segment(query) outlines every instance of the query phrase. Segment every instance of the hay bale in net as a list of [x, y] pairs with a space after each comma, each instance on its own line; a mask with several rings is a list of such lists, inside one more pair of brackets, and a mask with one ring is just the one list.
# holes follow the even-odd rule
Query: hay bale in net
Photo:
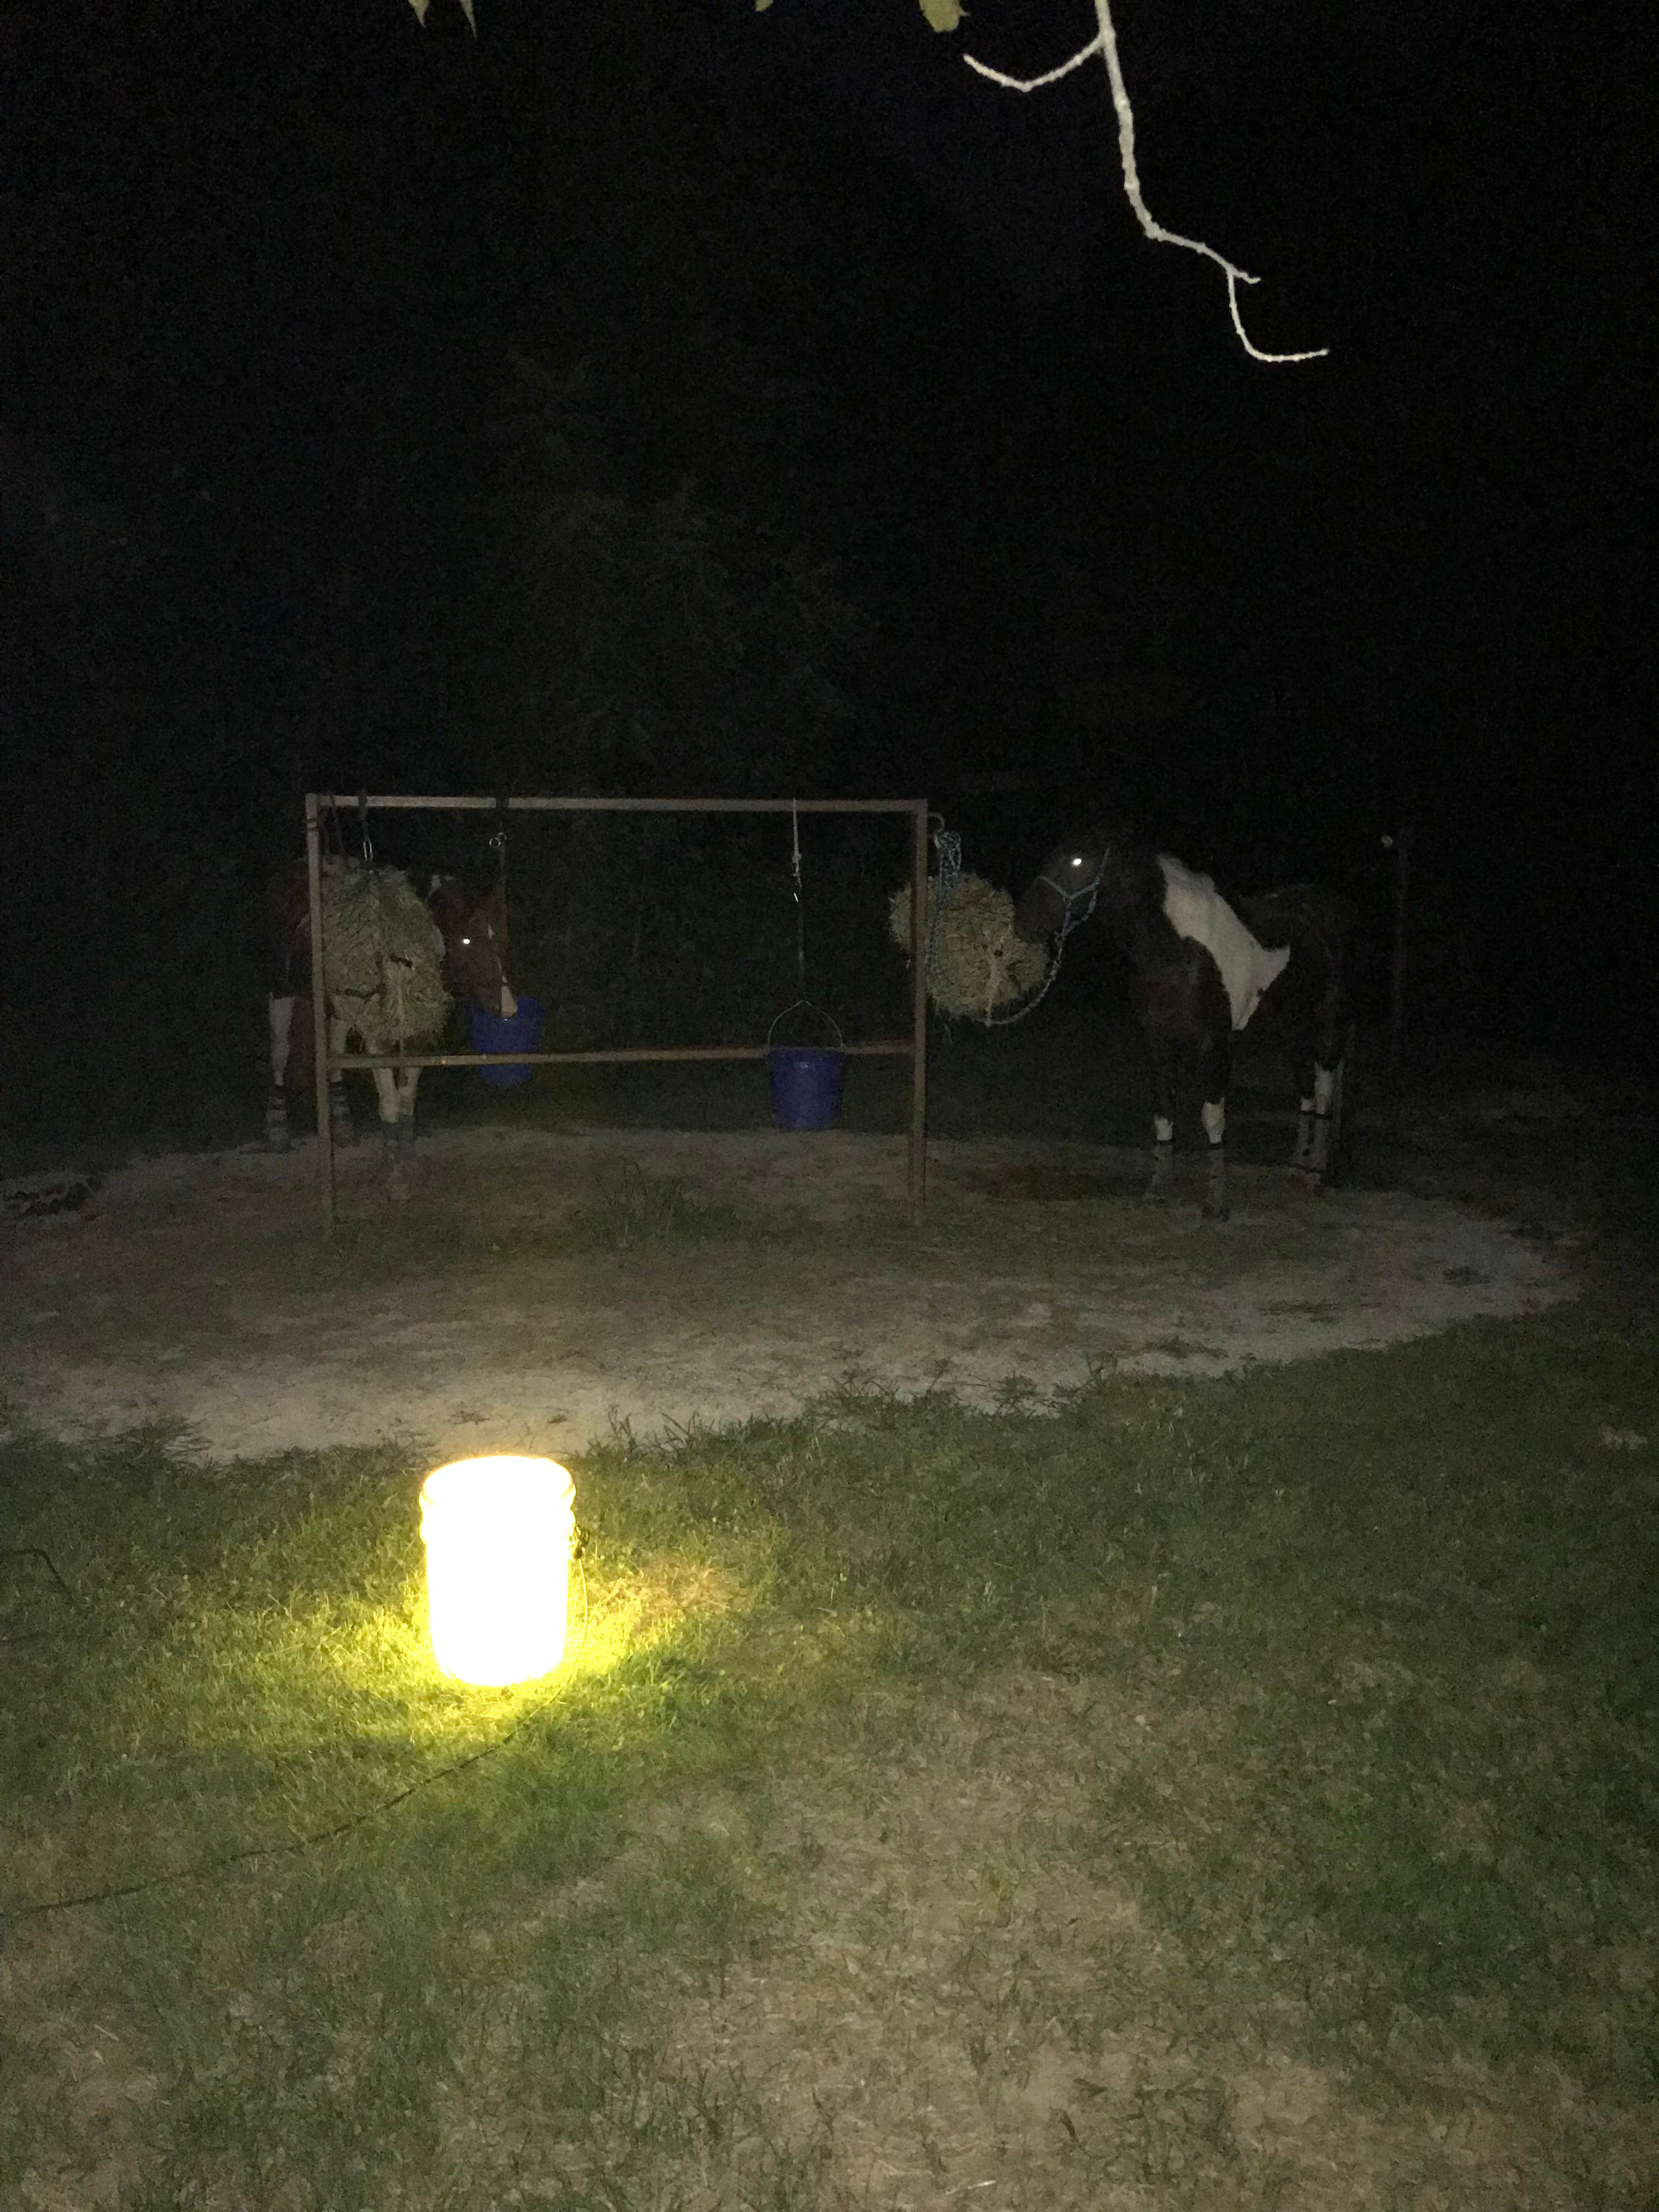
[[441, 934], [420, 895], [402, 872], [386, 868], [349, 866], [331, 859], [324, 865], [321, 884], [325, 984], [332, 1007], [373, 1054], [438, 1036], [447, 1017], [451, 998], [443, 976], [444, 945]]
[[[1028, 995], [1042, 982], [1048, 963], [1045, 946], [1020, 940], [1014, 932], [1014, 902], [1008, 891], [965, 871], [956, 875], [936, 921], [938, 878], [928, 878], [923, 936], [930, 949], [927, 993], [942, 1013], [984, 1020]], [[890, 905], [890, 933], [903, 950], [909, 951], [911, 895], [908, 884], [895, 893]]]

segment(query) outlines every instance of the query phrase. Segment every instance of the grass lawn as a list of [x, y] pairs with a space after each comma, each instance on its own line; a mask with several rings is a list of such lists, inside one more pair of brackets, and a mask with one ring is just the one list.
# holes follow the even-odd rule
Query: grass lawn
[[517, 1692], [460, 1689], [427, 1657], [415, 1495], [422, 1469], [391, 1449], [214, 1467], [154, 1431], [77, 1449], [16, 1434], [1, 1450], [0, 2205], [297, 2212], [863, 2208], [1629, 2207], [1659, 2203], [1658, 1330], [1634, 1267], [1540, 1320], [1214, 1383], [1101, 1381], [1054, 1408], [982, 1413], [848, 1391], [799, 1419], [640, 1447], [624, 1436], [575, 1465], [589, 1619], [561, 1674]]

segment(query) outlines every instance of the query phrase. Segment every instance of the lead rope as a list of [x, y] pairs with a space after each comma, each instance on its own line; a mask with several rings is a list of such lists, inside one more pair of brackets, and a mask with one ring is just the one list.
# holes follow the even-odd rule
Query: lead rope
[[[1100, 882], [1097, 875], [1086, 891], [1087, 903], [1075, 915], [1073, 908], [1085, 894], [1067, 895], [1057, 885], [1052, 885], [1062, 900], [1064, 916], [1053, 960], [1041, 987], [1031, 995], [1006, 1014], [997, 1015], [988, 1009], [976, 1018], [986, 1027], [1008, 1026], [1028, 1017], [1042, 1001], [1059, 974], [1066, 937], [1093, 913]], [[927, 981], [930, 987], [934, 975], [937, 939], [940, 916], [953, 893], [961, 872], [962, 837], [946, 829], [941, 817], [931, 816], [930, 820], [939, 824], [931, 834], [938, 860], [927, 964]]]

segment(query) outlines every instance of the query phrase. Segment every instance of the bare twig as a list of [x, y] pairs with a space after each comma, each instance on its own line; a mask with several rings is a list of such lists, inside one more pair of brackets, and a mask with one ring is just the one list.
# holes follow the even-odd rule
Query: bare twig
[[963, 58], [975, 72], [1003, 88], [1028, 94], [1055, 82], [1099, 53], [1104, 61], [1118, 121], [1120, 150], [1126, 195], [1145, 234], [1152, 240], [1182, 247], [1212, 260], [1225, 274], [1232, 323], [1242, 345], [1252, 359], [1269, 363], [1298, 362], [1327, 356], [1329, 348], [1288, 353], [1268, 353], [1254, 345], [1243, 326], [1238, 307], [1237, 286], [1261, 281], [1228, 260], [1206, 243], [1174, 233], [1158, 222], [1147, 209], [1140, 188], [1136, 160], [1134, 118], [1121, 65], [1109, 0], [1093, 0], [1098, 24], [1097, 35], [1060, 66], [1030, 79], [1018, 79], [997, 70], [969, 56]]

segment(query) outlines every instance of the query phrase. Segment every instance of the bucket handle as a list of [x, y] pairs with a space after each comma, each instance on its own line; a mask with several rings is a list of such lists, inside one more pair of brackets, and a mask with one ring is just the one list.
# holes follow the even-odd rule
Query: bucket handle
[[772, 1039], [779, 1023], [799, 1008], [805, 1008], [817, 1015], [835, 1031], [837, 1049], [845, 1052], [845, 1040], [840, 1027], [832, 1016], [808, 999], [799, 998], [775, 1017], [768, 1032], [767, 1050], [773, 1050]]

